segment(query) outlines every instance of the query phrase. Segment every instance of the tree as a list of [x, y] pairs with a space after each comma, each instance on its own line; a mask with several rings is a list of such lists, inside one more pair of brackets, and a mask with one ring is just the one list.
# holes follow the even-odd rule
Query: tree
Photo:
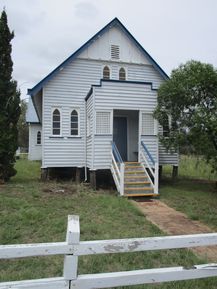
[[11, 53], [12, 49], [10, 43], [14, 36], [14, 32], [10, 32], [7, 21], [7, 15], [5, 11], [1, 12], [0, 23], [0, 181], [7, 181], [11, 176], [15, 175], [16, 171], [14, 168], [15, 158], [15, 153], [17, 149], [17, 136], [18, 138], [17, 123], [19, 118], [20, 112], [20, 93], [17, 89], [17, 85], [16, 81], [12, 79], [13, 63], [11, 57]]
[[28, 146], [28, 123], [27, 125], [26, 120], [27, 102], [26, 104], [25, 100], [21, 100], [20, 105], [21, 113], [18, 122], [18, 146], [23, 148], [27, 148]]
[[166, 126], [169, 118], [169, 133], [167, 137], [161, 137], [161, 140], [168, 149], [180, 147], [184, 145], [192, 148], [195, 153], [204, 157], [212, 165], [213, 170], [217, 170], [217, 71], [212, 65], [203, 63], [196, 61], [190, 61], [185, 64], [172, 71], [171, 78], [160, 86], [158, 93], [158, 104], [156, 109], [154, 115], [162, 126]]

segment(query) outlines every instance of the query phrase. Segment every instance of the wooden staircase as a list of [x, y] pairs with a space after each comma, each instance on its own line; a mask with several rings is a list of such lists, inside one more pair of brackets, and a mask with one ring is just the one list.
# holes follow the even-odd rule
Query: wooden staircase
[[154, 190], [144, 169], [140, 162], [125, 162], [124, 181], [124, 196], [127, 197], [137, 197], [150, 196], [154, 196], [157, 194], [154, 194]]

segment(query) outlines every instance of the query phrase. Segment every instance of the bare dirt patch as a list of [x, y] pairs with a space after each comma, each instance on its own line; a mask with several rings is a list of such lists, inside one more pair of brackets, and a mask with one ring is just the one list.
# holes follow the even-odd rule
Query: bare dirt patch
[[[164, 203], [158, 200], [154, 200], [153, 202], [134, 202], [135, 205], [143, 212], [147, 219], [161, 229], [161, 230], [170, 235], [198, 234], [203, 233], [210, 233], [214, 232], [212, 229], [198, 221], [191, 220], [184, 214], [175, 210]], [[200, 257], [201, 257], [210, 261], [216, 261], [217, 257], [217, 246], [210, 246], [206, 247], [191, 248], [191, 250]]]

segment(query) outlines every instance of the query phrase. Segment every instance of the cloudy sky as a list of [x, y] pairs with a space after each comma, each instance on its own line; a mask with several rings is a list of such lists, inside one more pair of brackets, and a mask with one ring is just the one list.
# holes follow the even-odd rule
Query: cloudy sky
[[0, 9], [5, 8], [8, 15], [9, 26], [15, 33], [13, 44], [14, 78], [18, 81], [22, 94], [22, 98], [26, 98], [26, 89], [32, 87], [111, 20], [116, 16], [121, 21], [140, 43], [169, 75], [171, 70], [187, 60], [194, 59], [210, 63], [217, 67], [217, 0], [211, 0], [0, 0]]

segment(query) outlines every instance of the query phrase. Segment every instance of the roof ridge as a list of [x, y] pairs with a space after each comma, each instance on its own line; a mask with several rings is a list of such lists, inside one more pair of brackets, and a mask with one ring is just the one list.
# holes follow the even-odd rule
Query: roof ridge
[[68, 62], [73, 60], [74, 59], [88, 46], [101, 34], [106, 32], [108, 28], [111, 28], [111, 24], [113, 26], [116, 24], [118, 24], [128, 36], [129, 37], [133, 40], [138, 48], [142, 50], [142, 51], [145, 55], [149, 59], [153, 66], [157, 69], [164, 79], [168, 79], [168, 76], [163, 70], [150, 55], [141, 45], [127, 29], [116, 16], [113, 20], [112, 20], [95, 34], [79, 48], [67, 58], [59, 65], [53, 70], [45, 77], [35, 85], [32, 89], [28, 89], [27, 94], [31, 95], [32, 96], [36, 94], [44, 85], [44, 84], [60, 71], [64, 66], [68, 64]]

